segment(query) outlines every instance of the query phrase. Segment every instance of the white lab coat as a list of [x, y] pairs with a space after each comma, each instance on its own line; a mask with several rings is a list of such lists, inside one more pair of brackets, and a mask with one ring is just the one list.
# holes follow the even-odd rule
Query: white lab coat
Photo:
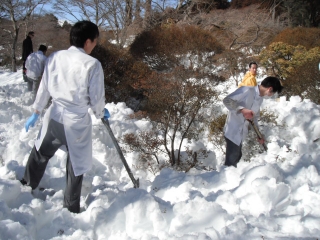
[[37, 52], [30, 54], [27, 59], [25, 65], [27, 71], [26, 75], [30, 78], [36, 80], [38, 80], [41, 76], [42, 75], [44, 70], [45, 64], [47, 58], [43, 53], [42, 51], [37, 51]]
[[90, 115], [87, 110], [91, 108], [94, 114], [98, 119], [103, 117], [105, 104], [105, 92], [103, 71], [100, 62], [96, 59], [86, 54], [83, 49], [72, 46], [67, 50], [58, 51], [49, 56], [33, 107], [40, 112], [42, 111], [47, 104], [51, 95], [52, 98], [52, 104], [44, 115], [42, 129], [35, 143], [37, 150], [39, 150], [47, 130], [50, 119], [53, 119], [63, 124], [68, 145], [69, 153], [75, 176], [81, 175], [91, 169], [92, 163], [92, 124]]
[[248, 133], [248, 127], [249, 123], [243, 116], [243, 114], [239, 111], [244, 108], [252, 110], [254, 112], [254, 116], [253, 120], [257, 125], [257, 120], [260, 115], [260, 107], [264, 99], [260, 95], [259, 90], [259, 86], [251, 87], [244, 86], [237, 89], [232, 93], [223, 99], [223, 102], [229, 111], [224, 129], [224, 133], [225, 137], [232, 141], [237, 145], [240, 146], [241, 142], [244, 140]]

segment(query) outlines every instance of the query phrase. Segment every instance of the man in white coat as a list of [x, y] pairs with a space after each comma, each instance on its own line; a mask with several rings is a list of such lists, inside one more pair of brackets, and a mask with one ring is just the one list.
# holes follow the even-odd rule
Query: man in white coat
[[[241, 150], [243, 141], [247, 135], [249, 122], [246, 120], [253, 120], [258, 127], [257, 121], [260, 114], [260, 108], [264, 97], [270, 97], [276, 93], [281, 93], [283, 87], [282, 86], [278, 78], [274, 77], [266, 77], [261, 83], [260, 85], [253, 87], [244, 86], [237, 89], [226, 97], [224, 98], [223, 103], [229, 111], [224, 129], [224, 134], [226, 141], [226, 153], [225, 166], [232, 166], [236, 167], [241, 158], [242, 154]], [[264, 144], [264, 139], [258, 139], [260, 144]]]
[[70, 32], [70, 41], [71, 47], [67, 50], [62, 50], [52, 54], [48, 57], [44, 72], [35, 101], [33, 105], [34, 111], [33, 115], [28, 119], [25, 125], [26, 132], [31, 125], [33, 127], [38, 118], [39, 114], [43, 111], [50, 97], [52, 97], [52, 104], [46, 112], [43, 119], [43, 125], [28, 160], [24, 176], [20, 183], [30, 186], [33, 190], [37, 187], [44, 173], [49, 159], [53, 156], [60, 146], [65, 145], [68, 151], [66, 170], [66, 188], [64, 194], [64, 206], [70, 211], [76, 213], [80, 213], [80, 202], [82, 181], [84, 173], [91, 169], [92, 161], [92, 124], [90, 115], [87, 109], [91, 108], [96, 118], [108, 118], [109, 114], [105, 107], [105, 94], [103, 70], [99, 61], [89, 55], [96, 45], [99, 34], [98, 27], [93, 23], [89, 21], [80, 21], [73, 26]]
[[47, 51], [47, 47], [44, 45], [40, 45], [38, 51], [29, 55], [26, 60], [25, 66], [27, 70], [26, 69], [26, 74], [28, 82], [27, 81], [29, 91], [33, 91], [33, 98], [35, 98], [39, 85], [44, 69], [46, 60], [47, 58], [45, 55]]

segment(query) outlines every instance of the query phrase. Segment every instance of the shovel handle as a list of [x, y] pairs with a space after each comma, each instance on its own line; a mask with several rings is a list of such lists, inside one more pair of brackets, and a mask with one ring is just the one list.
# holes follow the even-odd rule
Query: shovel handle
[[101, 119], [109, 134], [113, 142], [118, 153], [123, 164], [124, 165], [131, 180], [133, 182], [134, 188], [139, 188], [139, 179], [135, 179], [127, 162], [116, 139], [110, 127], [109, 122], [109, 121], [103, 118]]
[[[252, 120], [247, 119], [250, 123], [254, 129], [259, 139], [263, 139], [263, 137], [259, 130]], [[262, 144], [262, 145], [265, 151], [267, 151], [267, 147], [265, 143]]]

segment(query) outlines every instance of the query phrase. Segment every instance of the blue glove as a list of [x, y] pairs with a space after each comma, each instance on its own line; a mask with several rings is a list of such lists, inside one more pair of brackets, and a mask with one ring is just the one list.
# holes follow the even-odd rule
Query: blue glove
[[34, 127], [34, 125], [37, 120], [39, 116], [39, 114], [33, 113], [31, 117], [29, 118], [25, 124], [25, 128], [27, 133], [28, 131], [28, 130], [30, 126], [33, 127]]
[[105, 109], [104, 114], [104, 118], [106, 121], [109, 117], [110, 119], [110, 114], [108, 110], [105, 108], [104, 111]]

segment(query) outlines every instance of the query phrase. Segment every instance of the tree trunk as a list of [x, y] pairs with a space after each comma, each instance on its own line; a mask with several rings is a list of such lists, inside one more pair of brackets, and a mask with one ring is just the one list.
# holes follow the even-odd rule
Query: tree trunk
[[139, 19], [141, 16], [140, 17], [141, 11], [141, 1], [140, 0], [136, 0], [135, 8], [135, 12], [134, 15], [135, 19]]
[[151, 15], [151, 0], [146, 0], [145, 5], [145, 11], [144, 22], [143, 27], [146, 28], [149, 26], [149, 22]]
[[178, 6], [177, 9], [180, 9], [181, 8], [184, 1], [185, 0], [179, 0]]
[[288, 5], [287, 9], [288, 11], [287, 16], [288, 14], [288, 26], [291, 27], [292, 27], [291, 13], [291, 9]]
[[135, 9], [134, 16], [134, 20], [136, 24], [140, 27], [142, 26], [141, 10], [141, 2], [140, 0], [136, 0]]
[[271, 11], [272, 11], [271, 16], [272, 14], [272, 21], [275, 22], [275, 15], [276, 11], [275, 10], [276, 8], [275, 3], [273, 3]]
[[131, 23], [132, 25], [132, 19], [133, 15], [132, 10], [132, 0], [126, 0], [126, 5], [125, 9], [126, 17], [125, 21], [126, 23], [126, 27], [130, 25]]
[[16, 59], [16, 49], [18, 37], [19, 29], [16, 24], [16, 22], [13, 22], [13, 26], [14, 30], [13, 35], [13, 40], [11, 53], [12, 57], [12, 66], [11, 68], [12, 72], [17, 72]]

